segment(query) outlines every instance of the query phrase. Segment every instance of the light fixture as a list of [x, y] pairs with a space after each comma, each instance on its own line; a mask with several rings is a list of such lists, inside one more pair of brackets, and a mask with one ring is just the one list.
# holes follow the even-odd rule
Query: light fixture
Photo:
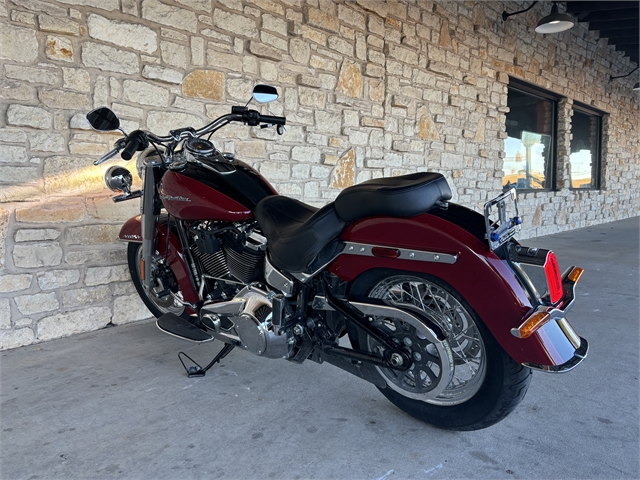
[[550, 15], [543, 18], [539, 21], [535, 30], [536, 32], [544, 34], [553, 33], [557, 33], [568, 30], [574, 26], [574, 20], [567, 14], [562, 14], [558, 12], [558, 8], [556, 2], [554, 2]]
[[[567, 14], [562, 14], [558, 12], [558, 8], [555, 1], [550, 14], [539, 21], [535, 30], [538, 33], [544, 34], [561, 32], [569, 29], [574, 26], [574, 22], [571, 16]], [[508, 17], [527, 12], [538, 2], [534, 1], [529, 7], [523, 10], [511, 13], [503, 11], [502, 15], [503, 21], [506, 21]]]
[[[613, 79], [625, 78], [629, 76], [635, 72], [640, 66], [638, 66], [629, 72], [628, 74], [619, 76], [611, 76], [610, 74], [610, 81], [615, 80]], [[640, 91], [640, 82], [636, 82], [632, 90], [635, 91]]]

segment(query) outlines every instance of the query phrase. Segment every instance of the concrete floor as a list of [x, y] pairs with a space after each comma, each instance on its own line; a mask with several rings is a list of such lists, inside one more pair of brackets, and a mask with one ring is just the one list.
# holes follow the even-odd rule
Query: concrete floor
[[180, 349], [204, 363], [220, 348], [220, 344], [195, 345], [159, 332], [152, 321], [132, 324], [3, 352], [0, 367], [1, 479], [64, 479], [311, 478], [369, 479], [420, 478], [639, 478], [638, 244], [639, 219], [633, 219], [530, 240], [523, 243], [555, 250], [563, 268], [573, 264], [586, 268], [570, 318], [575, 329], [590, 342], [589, 357], [578, 369], [564, 375], [535, 374], [527, 396], [514, 413], [493, 428], [467, 433], [453, 433], [432, 428], [399, 411], [369, 384], [331, 366], [307, 362], [300, 366], [284, 361], [263, 359], [237, 349], [202, 379], [187, 379], [176, 356]]

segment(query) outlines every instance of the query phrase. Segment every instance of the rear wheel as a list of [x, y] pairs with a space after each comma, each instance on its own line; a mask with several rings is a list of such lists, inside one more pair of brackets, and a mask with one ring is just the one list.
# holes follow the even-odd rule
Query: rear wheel
[[183, 304], [180, 303], [181, 292], [160, 296], [156, 296], [154, 292], [145, 290], [142, 283], [140, 272], [140, 268], [142, 256], [142, 244], [130, 242], [128, 245], [128, 265], [132, 280], [139, 295], [147, 307], [157, 319], [165, 313], [173, 313], [188, 319], [188, 314]]
[[[394, 274], [384, 273], [366, 283], [375, 285], [366, 292], [369, 296], [409, 310], [416, 309], [440, 327], [446, 335], [453, 359], [453, 370], [449, 379], [437, 376], [445, 359], [438, 359], [438, 350], [424, 338], [420, 330], [398, 321], [378, 317], [373, 320], [376, 326], [411, 349], [414, 363], [408, 371], [402, 372], [381, 368], [377, 369], [388, 385], [380, 390], [387, 398], [404, 411], [421, 420], [438, 427], [453, 430], [475, 430], [493, 425], [508, 415], [524, 397], [531, 379], [531, 371], [512, 360], [500, 346], [471, 307], [452, 287], [435, 277], [417, 274]], [[380, 345], [361, 331], [356, 342], [362, 350], [379, 353]]]

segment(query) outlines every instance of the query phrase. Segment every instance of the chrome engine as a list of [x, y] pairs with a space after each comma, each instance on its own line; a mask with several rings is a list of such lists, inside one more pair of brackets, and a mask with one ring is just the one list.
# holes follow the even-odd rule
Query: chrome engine
[[200, 313], [201, 322], [210, 330], [212, 335], [226, 341], [230, 340], [254, 354], [271, 358], [288, 358], [289, 348], [286, 334], [278, 335], [274, 330], [271, 320], [272, 306], [271, 299], [273, 295], [253, 285], [249, 285], [241, 290], [232, 300], [204, 305]]

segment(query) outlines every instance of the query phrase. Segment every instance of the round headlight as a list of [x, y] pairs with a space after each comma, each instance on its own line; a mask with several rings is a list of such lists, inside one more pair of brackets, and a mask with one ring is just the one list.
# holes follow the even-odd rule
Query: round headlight
[[105, 173], [105, 182], [109, 189], [115, 192], [123, 192], [128, 193], [130, 192], [130, 188], [133, 182], [133, 178], [129, 170], [120, 166], [111, 166]]

